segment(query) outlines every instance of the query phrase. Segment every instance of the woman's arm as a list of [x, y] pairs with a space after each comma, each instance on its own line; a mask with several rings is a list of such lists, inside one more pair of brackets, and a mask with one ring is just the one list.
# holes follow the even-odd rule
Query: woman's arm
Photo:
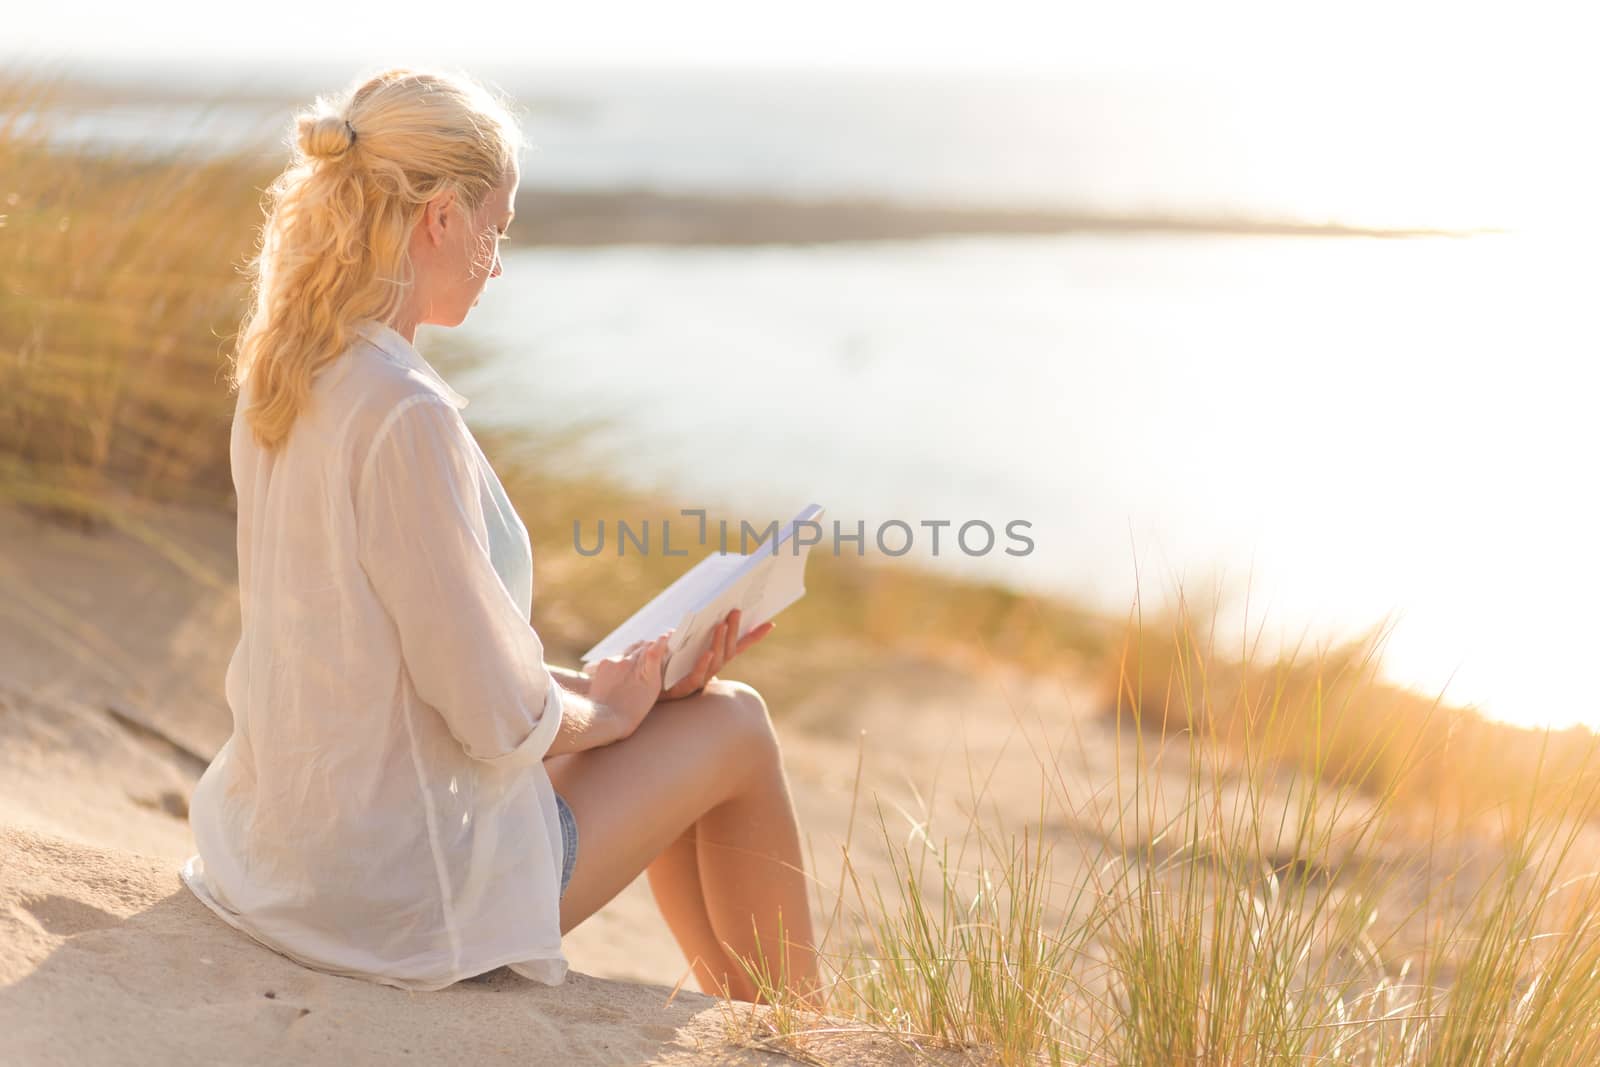
[[565, 691], [563, 699], [563, 721], [545, 758], [582, 751], [612, 743], [621, 736], [614, 724], [607, 722], [603, 709], [596, 706], [588, 697], [591, 678], [583, 673], [547, 663], [545, 668]]
[[624, 739], [634, 732], [662, 695], [662, 672], [668, 644], [668, 635], [663, 635], [652, 642], [640, 642], [621, 654], [605, 658], [593, 664], [593, 673], [583, 678], [585, 693], [570, 692], [561, 698], [562, 717], [546, 755], [562, 755], [599, 747]]
[[[553, 741], [545, 754], [546, 758], [579, 752], [613, 743], [624, 736], [617, 718], [602, 705], [597, 705], [585, 695], [569, 690], [562, 699], [562, 719]], [[565, 682], [558, 674], [558, 679], [564, 686]], [[560, 669], [551, 667], [552, 672]]]
[[509, 769], [538, 764], [559, 731], [564, 700], [562, 687], [544, 669], [542, 644], [497, 575], [490, 557], [474, 452], [456, 411], [436, 396], [420, 394], [394, 407], [375, 436], [356, 487], [359, 562], [396, 629], [407, 674], [420, 700], [437, 711], [469, 757]]
[[563, 688], [570, 692], [582, 695], [588, 695], [590, 679], [588, 675], [562, 667], [546, 663], [545, 668], [557, 681]]
[[614, 725], [605, 722], [604, 711], [587, 698], [591, 679], [583, 673], [547, 663], [545, 668], [565, 691], [563, 699], [563, 721], [545, 758], [582, 751], [612, 743], [619, 738], [619, 732]]

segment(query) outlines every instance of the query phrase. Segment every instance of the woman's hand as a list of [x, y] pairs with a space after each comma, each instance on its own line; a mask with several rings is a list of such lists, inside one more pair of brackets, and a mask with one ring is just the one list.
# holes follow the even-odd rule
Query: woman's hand
[[774, 627], [774, 623], [769, 621], [753, 629], [742, 638], [738, 638], [740, 615], [739, 609], [735, 609], [715, 628], [707, 648], [689, 675], [671, 688], [661, 693], [660, 700], [674, 700], [693, 695], [714, 679], [716, 674], [727, 662], [765, 637]]
[[597, 661], [589, 672], [588, 699], [613, 721], [609, 724], [615, 733], [614, 741], [631, 736], [661, 695], [665, 654], [669, 635], [664, 634], [652, 642], [637, 642], [619, 655]]

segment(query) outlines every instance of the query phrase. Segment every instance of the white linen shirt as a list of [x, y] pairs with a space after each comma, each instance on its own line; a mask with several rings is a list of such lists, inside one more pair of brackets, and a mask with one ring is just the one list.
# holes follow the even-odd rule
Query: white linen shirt
[[349, 349], [320, 372], [286, 442], [271, 453], [257, 446], [244, 417], [250, 382], [241, 387], [229, 448], [235, 487], [242, 633], [224, 679], [234, 730], [195, 788], [189, 812], [197, 850], [179, 872], [190, 889], [222, 919], [272, 948], [315, 969], [425, 991], [504, 965], [536, 981], [557, 985], [565, 975], [558, 911], [562, 845], [554, 793], [542, 762], [562, 719], [562, 690], [544, 664], [542, 643], [531, 626], [532, 559], [528, 533], [458, 411], [467, 404], [394, 329], [366, 321]]

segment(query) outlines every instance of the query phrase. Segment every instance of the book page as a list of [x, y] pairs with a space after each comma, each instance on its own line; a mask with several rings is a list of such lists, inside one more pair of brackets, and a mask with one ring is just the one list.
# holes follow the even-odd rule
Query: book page
[[637, 641], [652, 640], [681, 625], [685, 618], [721, 587], [725, 578], [745, 563], [746, 557], [740, 555], [713, 553], [677, 579], [661, 593], [584, 654], [582, 658], [585, 663], [618, 654]]
[[664, 687], [669, 688], [688, 676], [705, 650], [716, 626], [736, 607], [741, 611], [739, 638], [804, 596], [804, 569], [809, 549], [804, 549], [796, 556], [786, 547], [773, 556], [765, 552], [744, 558], [753, 564], [738, 580], [702, 605], [682, 625], [669, 645], [670, 655], [664, 675]]
[[664, 673], [664, 688], [670, 688], [689, 675], [718, 623], [735, 607], [741, 610], [740, 638], [804, 595], [804, 569], [809, 546], [796, 551], [790, 540], [798, 522], [817, 519], [823, 509], [813, 503], [779, 531], [776, 550], [770, 540], [750, 554], [714, 552], [701, 561], [582, 656], [584, 665], [622, 652], [639, 640], [652, 640], [672, 629]]

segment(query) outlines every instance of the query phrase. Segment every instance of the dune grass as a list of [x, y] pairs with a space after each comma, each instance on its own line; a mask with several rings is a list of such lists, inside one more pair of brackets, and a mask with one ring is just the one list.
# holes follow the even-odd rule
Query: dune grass
[[251, 243], [257, 189], [265, 178], [239, 159], [179, 159], [157, 163], [87, 156], [51, 149], [48, 108], [59, 89], [37, 84], [0, 84], [6, 118], [0, 130], [0, 416], [0, 493], [90, 525], [107, 520], [115, 489], [152, 499], [225, 501], [229, 485], [225, 441], [231, 406], [220, 380], [226, 364], [224, 343], [241, 316], [242, 283], [236, 271]]
[[[1061, 741], [1037, 744], [1038, 807], [1001, 816], [984, 803], [984, 774], [970, 778], [969, 817], [947, 826], [926, 812], [911, 821], [864, 797], [893, 876], [865, 878], [847, 846], [823, 898], [829, 903], [827, 1014], [785, 998], [767, 960], [748, 961], [774, 1007], [741, 1016], [744, 1036], [813, 1060], [851, 1062], [836, 1040], [868, 1032], [930, 1058], [1009, 1063], [1467, 1065], [1600, 1062], [1600, 942], [1597, 937], [1594, 737], [1514, 731], [1382, 682], [1382, 631], [1327, 653], [1257, 663], [1243, 641], [1236, 652], [1187, 607], [1120, 626], [1077, 606], [916, 571], [818, 555], [807, 578], [812, 595], [781, 621], [782, 649], [751, 656], [749, 676], [781, 708], [822, 672], [869, 664], [883, 649], [913, 646], [933, 660], [1103, 672], [1105, 716], [1125, 750], [1116, 782], [1090, 790], [1050, 756]], [[136, 162], [53, 149], [39, 85], [0, 83], [0, 460], [0, 494], [80, 524], [129, 523], [128, 498], [228, 504], [227, 427], [233, 404], [221, 382], [266, 173], [246, 158]], [[675, 518], [676, 508], [570, 467], [548, 442], [482, 435], [539, 547], [538, 627], [568, 660], [687, 564], [656, 555], [586, 559], [565, 551], [574, 517]]]
[[[1197, 725], [1222, 721], [1221, 709], [1194, 707], [1187, 676], [1213, 667], [1193, 632], [1183, 630], [1184, 661], [1125, 675], [1116, 713], [1125, 722], [1126, 774], [1090, 793], [1046, 758], [1036, 763], [1040, 808], [1010, 825], [984, 805], [980, 786], [949, 836], [918, 812], [898, 820], [877, 810], [874, 830], [891, 857], [895, 878], [864, 885], [847, 845], [837, 879], [822, 892], [843, 906], [823, 951], [829, 977], [825, 1011], [799, 1003], [758, 962], [749, 969], [776, 1010], [744, 1009], [738, 1037], [759, 1047], [791, 1049], [805, 1062], [853, 1063], [835, 1042], [852, 1027], [895, 1036], [914, 1057], [936, 1062], [1093, 1065], [1342, 1064], [1357, 1067], [1479, 1067], [1594, 1063], [1600, 1055], [1600, 853], [1592, 759], [1580, 767], [1586, 787], [1542, 779], [1542, 769], [1483, 794], [1471, 817], [1418, 822], [1417, 801], [1400, 787], [1425, 750], [1367, 754], [1391, 774], [1382, 787], [1339, 780], [1324, 764], [1284, 762], [1269, 745], [1220, 745]], [[1287, 667], [1330, 683], [1351, 669], [1344, 656], [1314, 655]], [[1236, 693], [1233, 713], [1290, 722], [1294, 715], [1279, 692], [1255, 709]], [[1347, 694], [1325, 683], [1307, 711], [1336, 720]], [[1172, 687], [1171, 702], [1142, 704], [1145, 686]], [[1170, 723], [1160, 735], [1134, 724], [1158, 713]], [[1378, 749], [1406, 742], [1403, 730], [1381, 732]]]
[[1138, 729], [1158, 737], [1173, 731], [1197, 733], [1213, 743], [1379, 796], [1391, 796], [1414, 812], [1469, 821], [1482, 828], [1486, 813], [1500, 804], [1524, 802], [1539, 810], [1567, 810], [1572, 795], [1600, 788], [1595, 759], [1597, 737], [1582, 727], [1550, 732], [1514, 728], [1384, 680], [1381, 653], [1391, 628], [1380, 623], [1352, 641], [1310, 654], [1301, 645], [1268, 662], [1242, 641], [1219, 647], [1214, 603], [1196, 608], [1181, 596], [1155, 618], [1130, 620], [1122, 641], [1123, 653], [1102, 663], [1107, 714], [1125, 713]]

